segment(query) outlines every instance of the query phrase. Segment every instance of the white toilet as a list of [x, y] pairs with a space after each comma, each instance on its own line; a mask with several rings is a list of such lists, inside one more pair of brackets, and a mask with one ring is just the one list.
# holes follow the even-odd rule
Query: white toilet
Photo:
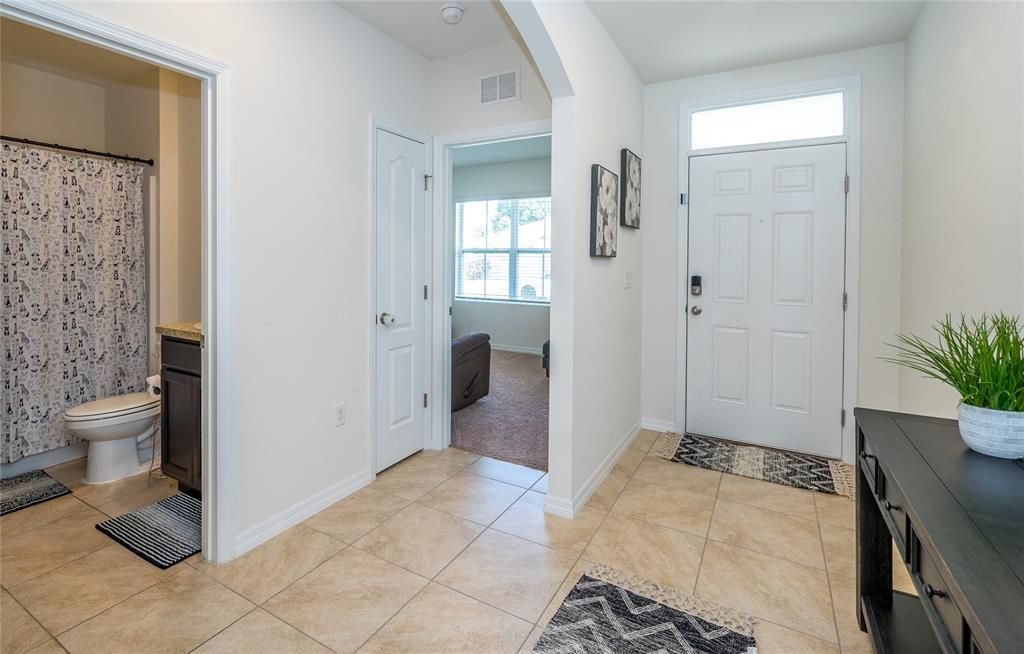
[[64, 416], [66, 428], [81, 439], [89, 442], [85, 484], [107, 483], [146, 471], [149, 463], [140, 463], [137, 444], [153, 435], [160, 415], [160, 400], [145, 392], [136, 392], [85, 403], [66, 410]]

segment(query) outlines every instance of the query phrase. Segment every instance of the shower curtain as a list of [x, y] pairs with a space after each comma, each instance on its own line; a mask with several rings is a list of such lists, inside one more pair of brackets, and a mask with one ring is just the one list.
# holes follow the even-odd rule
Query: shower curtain
[[142, 198], [143, 170], [140, 164], [74, 155], [4, 143], [0, 149], [0, 181], [2, 185], [2, 228], [0, 232], [0, 271], [2, 283], [0, 402], [1, 455], [4, 463], [77, 442], [64, 428], [62, 414], [66, 408], [89, 401], [144, 389], [147, 370], [147, 328], [145, 229]]

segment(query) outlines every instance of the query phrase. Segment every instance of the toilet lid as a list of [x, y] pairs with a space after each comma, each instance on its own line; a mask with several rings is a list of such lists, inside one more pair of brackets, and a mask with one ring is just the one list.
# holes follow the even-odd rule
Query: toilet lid
[[159, 405], [160, 400], [151, 396], [146, 392], [136, 392], [102, 399], [82, 404], [68, 409], [65, 413], [65, 418], [72, 420], [90, 419], [100, 417], [112, 417], [142, 411]]

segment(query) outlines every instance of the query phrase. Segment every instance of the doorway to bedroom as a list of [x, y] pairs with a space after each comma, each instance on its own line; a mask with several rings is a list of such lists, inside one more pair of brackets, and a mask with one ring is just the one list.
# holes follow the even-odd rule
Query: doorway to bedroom
[[451, 445], [501, 461], [546, 472], [548, 463], [548, 381], [551, 269], [551, 138], [549, 132], [525, 137], [462, 145], [451, 148], [448, 256], [451, 268]]

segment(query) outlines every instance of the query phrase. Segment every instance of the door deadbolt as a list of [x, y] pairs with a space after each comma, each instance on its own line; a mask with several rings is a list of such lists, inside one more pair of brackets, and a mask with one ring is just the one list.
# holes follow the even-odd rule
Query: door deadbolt
[[695, 316], [701, 315], [703, 309], [699, 306], [693, 306], [690, 310], [691, 314]]
[[702, 296], [702, 276], [698, 275], [692, 275], [691, 278], [691, 287], [690, 292], [692, 296]]

